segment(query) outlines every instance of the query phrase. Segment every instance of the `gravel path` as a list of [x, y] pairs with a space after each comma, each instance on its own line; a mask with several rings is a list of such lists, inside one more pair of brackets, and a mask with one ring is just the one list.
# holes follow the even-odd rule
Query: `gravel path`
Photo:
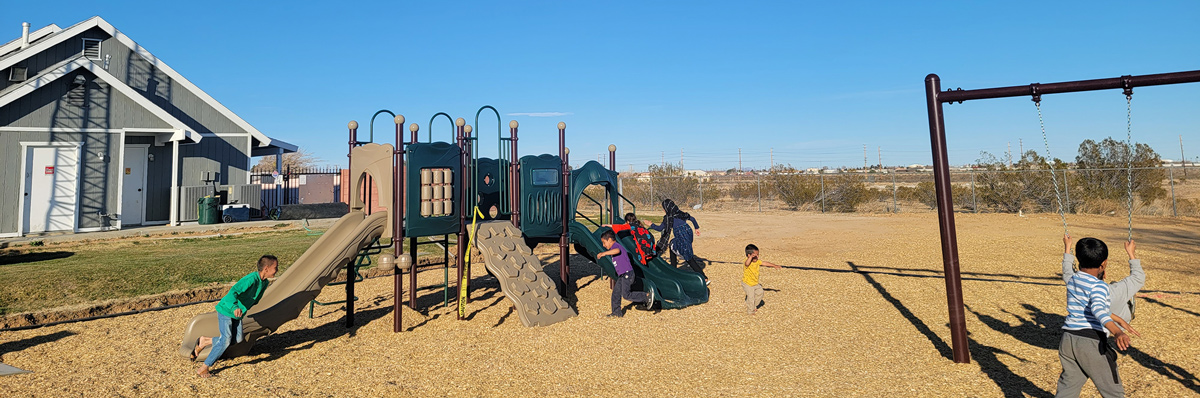
[[[597, 268], [573, 255], [572, 272], [579, 283], [578, 317], [544, 328], [524, 328], [481, 265], [473, 267], [475, 286], [469, 321], [456, 321], [451, 310], [442, 307], [441, 270], [421, 272], [418, 311], [404, 310], [405, 333], [391, 333], [391, 278], [372, 279], [356, 286], [360, 299], [355, 330], [343, 328], [341, 306], [318, 307], [314, 319], [302, 316], [260, 342], [249, 356], [218, 362], [215, 379], [200, 380], [193, 375], [196, 365], [175, 354], [184, 323], [194, 315], [212, 309], [207, 304], [0, 334], [0, 361], [34, 373], [0, 377], [0, 396], [627, 396], [1052, 396], [1060, 368], [1056, 350], [1065, 308], [1059, 269], [1061, 226], [1053, 215], [957, 214], [972, 364], [960, 365], [949, 360], [949, 334], [936, 220], [932, 214], [864, 215], [696, 212], [704, 228], [696, 243], [697, 255], [709, 260], [712, 300], [701, 306], [655, 313], [631, 309], [623, 319], [608, 319], [608, 280], [596, 280]], [[1200, 396], [1200, 281], [1200, 220], [1142, 219], [1135, 232], [1149, 277], [1133, 324], [1144, 334], [1118, 362], [1129, 397]], [[755, 316], [744, 315], [740, 273], [743, 245], [753, 242], [762, 248], [763, 258], [787, 267], [761, 270], [766, 303]], [[1119, 245], [1125, 220], [1117, 217], [1071, 216], [1073, 236], [1097, 236], [1111, 245], [1110, 280], [1129, 272]], [[536, 248], [544, 262], [557, 261], [555, 244]], [[322, 300], [337, 300], [345, 293], [339, 285], [323, 291]], [[1097, 396], [1089, 382], [1083, 396]], [[556, 278], [557, 265], [546, 269]]]

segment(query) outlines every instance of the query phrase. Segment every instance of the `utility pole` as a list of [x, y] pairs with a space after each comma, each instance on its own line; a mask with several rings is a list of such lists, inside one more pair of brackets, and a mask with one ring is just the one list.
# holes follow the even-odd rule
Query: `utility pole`
[[738, 148], [738, 155], [739, 159], [738, 168], [738, 172], [741, 173], [743, 169], [742, 168], [742, 157], [741, 148]]
[[864, 155], [864, 165], [863, 170], [864, 174], [867, 171], [868, 167], [867, 149], [867, 145], [865, 144], [863, 145]]
[[680, 160], [679, 162], [681, 169], [684, 169], [684, 159], [683, 161], [684, 152], [683, 148], [681, 148], [680, 153]]
[[1011, 141], [1007, 143], [1006, 155], [1008, 163], [1008, 167], [1011, 168], [1012, 166]]
[[1023, 148], [1023, 138], [1019, 138], [1019, 149], [1018, 158], [1024, 157], [1023, 156], [1024, 153]]
[[770, 164], [772, 170], [774, 168], [773, 153], [773, 147], [771, 147], [770, 150]]
[[879, 165], [879, 169], [882, 173], [882, 171], [883, 170], [882, 163], [881, 146], [878, 147]]
[[660, 165], [665, 165], [665, 151], [660, 151]]

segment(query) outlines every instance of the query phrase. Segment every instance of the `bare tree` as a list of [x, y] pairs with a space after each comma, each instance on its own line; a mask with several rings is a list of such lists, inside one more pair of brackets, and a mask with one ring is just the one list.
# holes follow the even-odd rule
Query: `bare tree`
[[[312, 167], [321, 160], [305, 149], [301, 148], [293, 153], [287, 153], [283, 155], [283, 169], [304, 169]], [[253, 167], [253, 171], [267, 173], [276, 170], [276, 156], [262, 156], [258, 163]]]

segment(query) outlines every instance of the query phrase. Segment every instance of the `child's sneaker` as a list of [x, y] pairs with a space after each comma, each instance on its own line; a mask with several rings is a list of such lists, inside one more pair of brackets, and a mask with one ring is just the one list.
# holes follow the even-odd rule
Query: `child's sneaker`
[[647, 298], [644, 306], [645, 310], [652, 310], [656, 296], [654, 290], [655, 289], [650, 289], [647, 293]]
[[621, 314], [611, 313], [605, 316], [607, 318], [620, 318], [624, 316]]

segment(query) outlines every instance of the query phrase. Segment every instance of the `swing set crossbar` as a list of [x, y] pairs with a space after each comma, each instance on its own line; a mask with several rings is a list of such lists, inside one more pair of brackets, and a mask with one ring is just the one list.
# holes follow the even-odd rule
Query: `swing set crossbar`
[[967, 336], [952, 199], [946, 140], [943, 104], [983, 99], [1030, 96], [1036, 101], [1040, 95], [1113, 89], [1123, 89], [1128, 99], [1134, 87], [1180, 84], [1200, 82], [1200, 70], [1191, 71], [1143, 75], [1129, 75], [1113, 78], [1086, 80], [967, 90], [958, 89], [941, 91], [941, 78], [935, 74], [926, 75], [925, 81], [938, 215], [949, 315], [954, 363], [970, 363], [970, 357]]
[[[1200, 70], [1192, 71], [1142, 75], [1127, 75], [1122, 77], [1086, 80], [1050, 83], [1035, 83], [1027, 85], [967, 90], [957, 89], [938, 92], [935, 99], [941, 103], [961, 102], [971, 100], [1026, 96], [1036, 94], [1051, 94], [1128, 88], [1191, 83], [1200, 82]], [[927, 83], [931, 78], [940, 80], [934, 73], [926, 77]]]

